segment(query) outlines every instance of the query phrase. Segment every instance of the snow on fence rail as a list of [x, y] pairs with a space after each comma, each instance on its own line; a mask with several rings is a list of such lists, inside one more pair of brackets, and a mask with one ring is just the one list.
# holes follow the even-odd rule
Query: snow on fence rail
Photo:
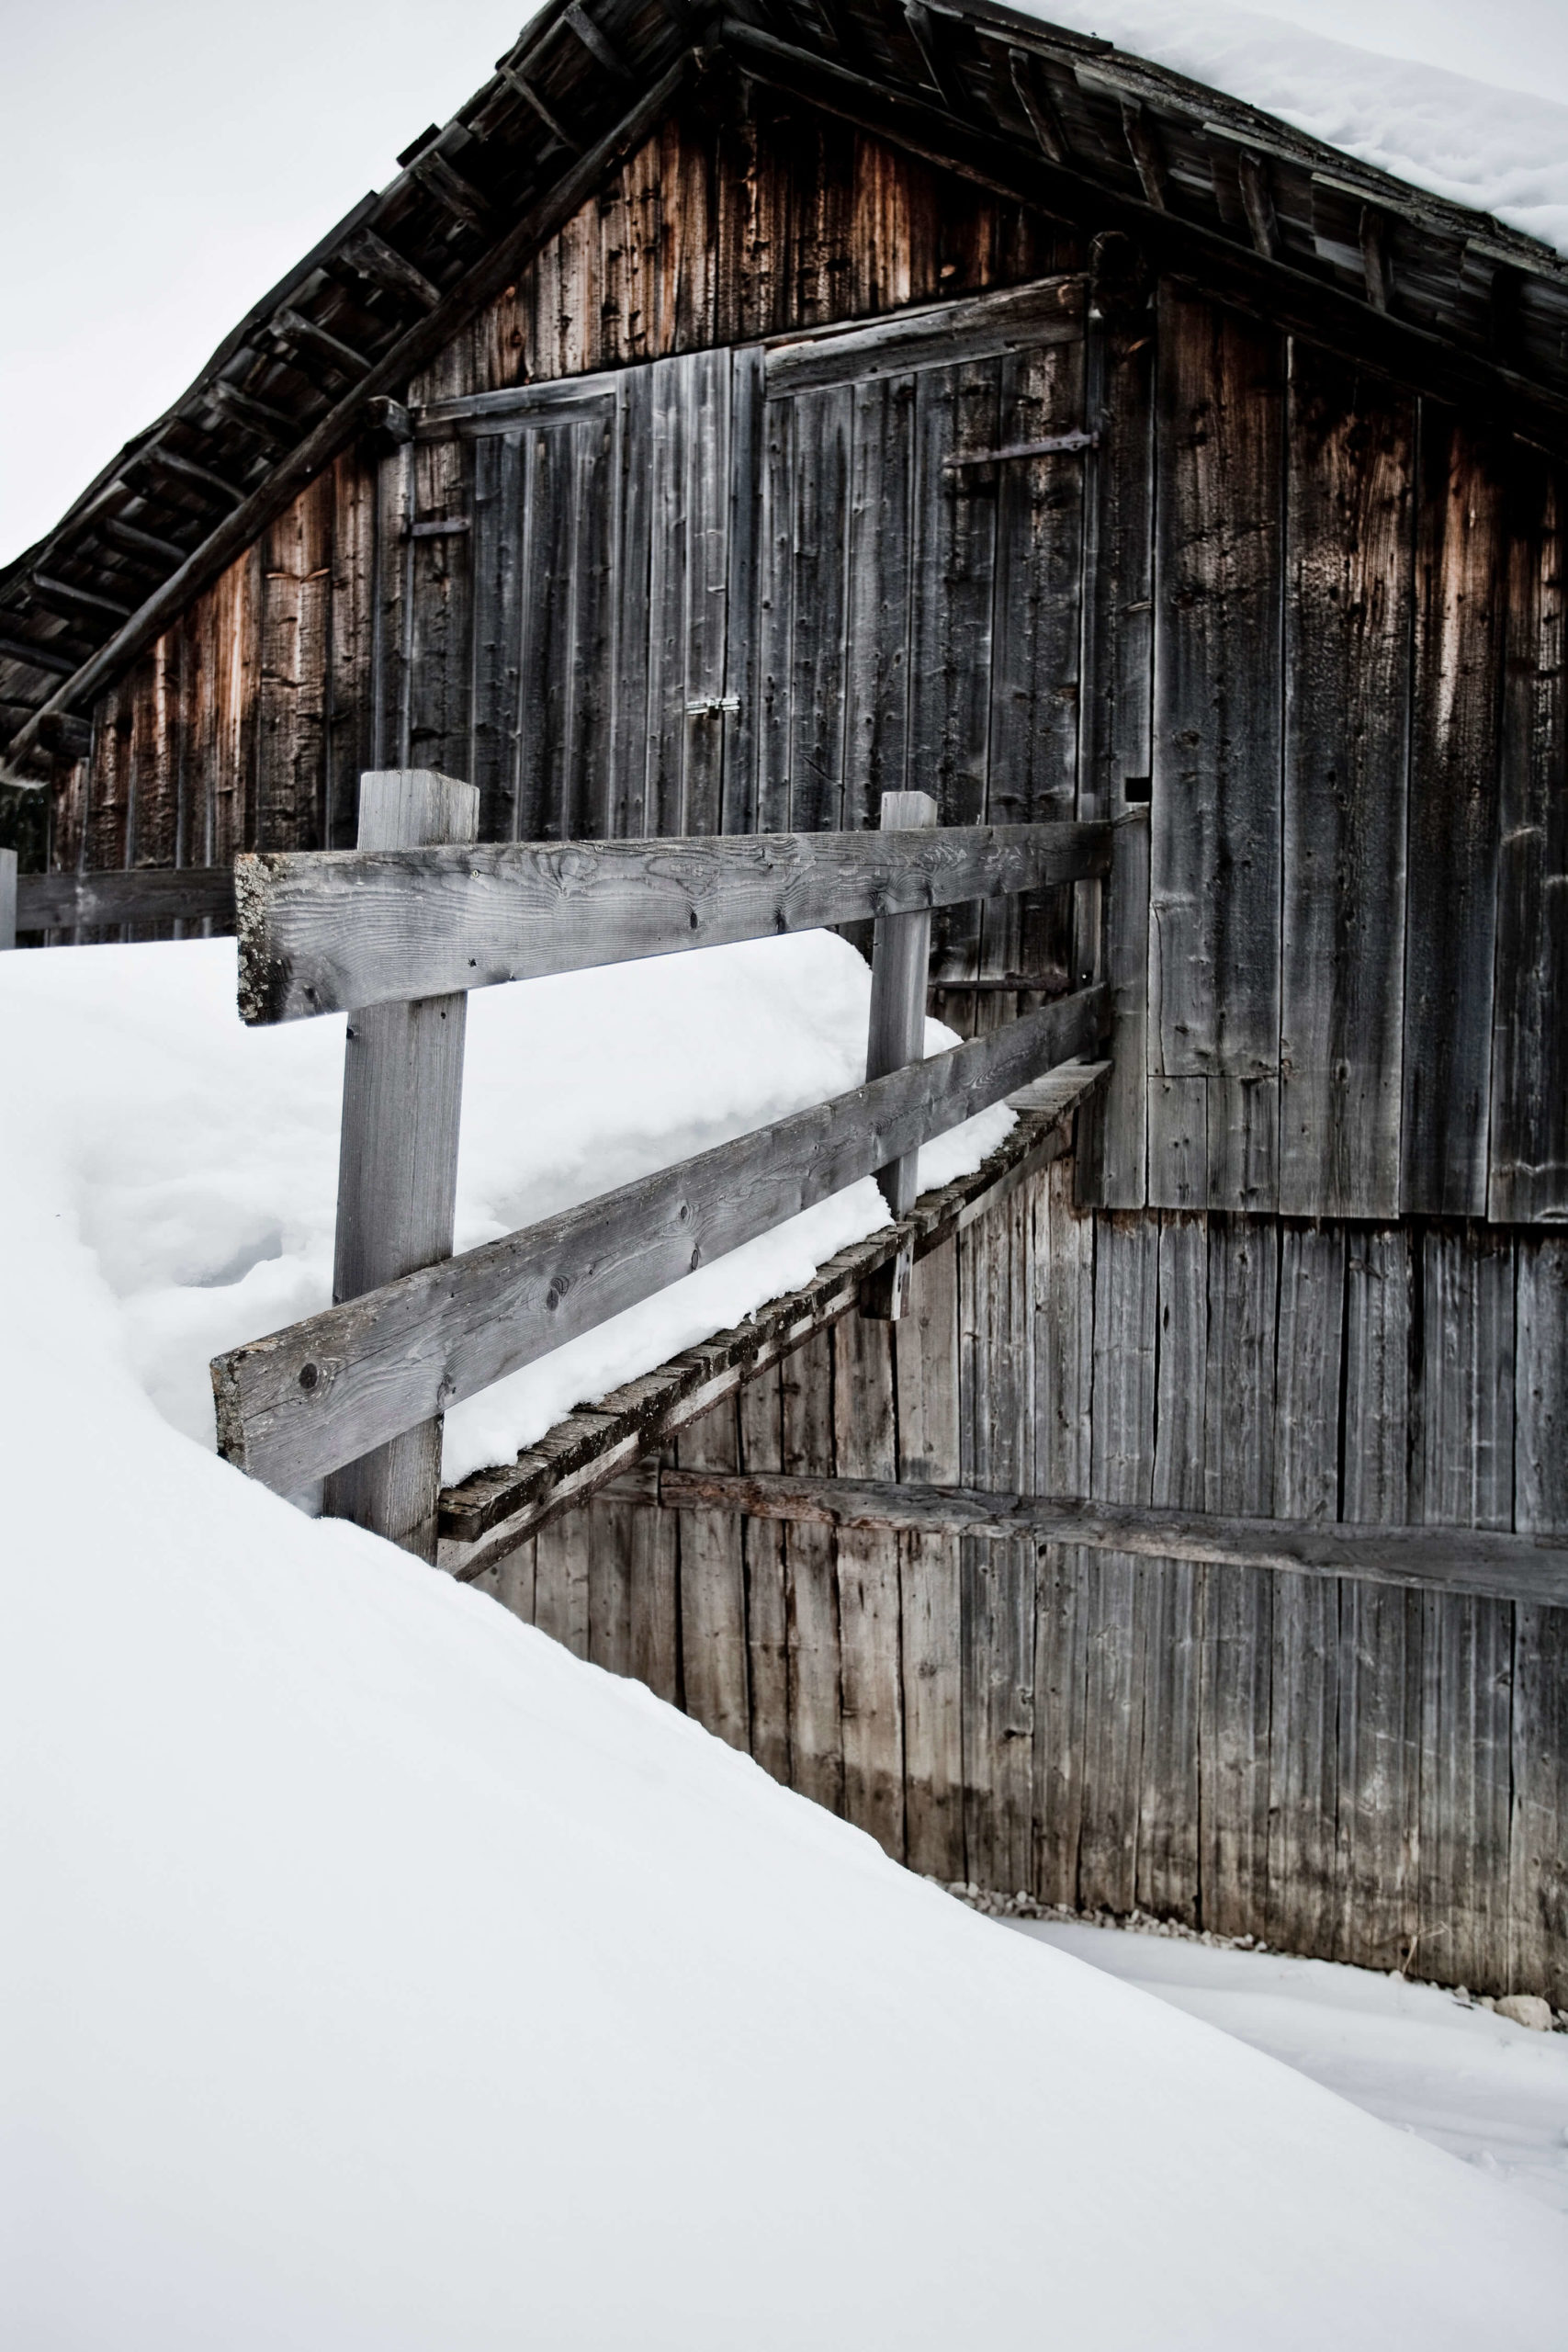
[[[434, 1557], [442, 1414], [449, 1407], [867, 1174], [875, 1174], [896, 1216], [911, 1205], [919, 1145], [1100, 1043], [1110, 1028], [1110, 990], [1092, 986], [927, 1061], [920, 1058], [931, 909], [1108, 874], [1113, 829], [1101, 823], [941, 830], [927, 795], [885, 795], [882, 832], [552, 844], [478, 844], [476, 789], [425, 771], [389, 771], [363, 778], [356, 852], [243, 857], [236, 867], [241, 1011], [254, 1023], [348, 1009], [333, 1307], [212, 1362], [220, 1452], [277, 1491], [296, 1494], [324, 1475], [326, 1508]], [[875, 917], [866, 1084], [461, 1256], [451, 1256], [466, 998], [468, 988]], [[889, 1269], [879, 1311], [900, 1312], [908, 1267]]]

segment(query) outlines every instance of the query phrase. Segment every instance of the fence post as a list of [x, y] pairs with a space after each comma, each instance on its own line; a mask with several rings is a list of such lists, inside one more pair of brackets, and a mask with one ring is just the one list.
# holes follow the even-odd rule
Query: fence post
[[[923, 1058], [931, 935], [931, 913], [924, 910], [875, 918], [866, 1076], [868, 1082]], [[882, 1319], [899, 1319], [907, 1308], [912, 1268], [912, 1250], [906, 1245], [889, 1263], [869, 1278], [862, 1293], [862, 1312]], [[882, 795], [880, 822], [883, 831], [936, 827], [940, 818], [936, 801], [923, 791], [904, 791]], [[918, 1148], [882, 1168], [875, 1179], [895, 1218], [906, 1215], [918, 1194]]]
[[[467, 1001], [461, 992], [351, 1012], [347, 1024], [333, 1284], [334, 1302], [341, 1302], [452, 1255]], [[443, 1420], [439, 1415], [328, 1476], [323, 1509], [381, 1534], [426, 1560], [434, 1560]], [[477, 840], [479, 795], [475, 786], [427, 770], [369, 772], [361, 776], [357, 845], [362, 851], [423, 847]]]
[[17, 938], [17, 853], [13, 849], [0, 847], [0, 952], [15, 949]]

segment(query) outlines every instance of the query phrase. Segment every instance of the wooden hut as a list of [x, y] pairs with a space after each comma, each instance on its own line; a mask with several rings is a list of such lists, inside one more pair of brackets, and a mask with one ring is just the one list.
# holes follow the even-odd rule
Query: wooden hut
[[[877, 1247], [446, 1498], [446, 1557], [581, 1653], [646, 1680], [922, 1871], [1048, 1902], [1158, 1915], [1292, 1949], [1568, 2003], [1568, 1613], [1530, 1597], [1530, 1537], [1568, 1528], [1568, 737], [1562, 644], [1568, 448], [1568, 266], [1533, 241], [1399, 184], [1208, 89], [1003, 7], [889, 0], [565, 0], [236, 328], [190, 389], [0, 581], [0, 693], [10, 775], [49, 781], [50, 936], [179, 906], [174, 869], [222, 869], [239, 850], [347, 844], [362, 769], [430, 765], [479, 784], [487, 839], [861, 827], [887, 789], [927, 788], [949, 822], [1114, 816], [1131, 845], [1105, 921], [1092, 888], [940, 931], [931, 1003], [964, 1031], [1066, 989], [1101, 957], [1117, 990], [1112, 1069], [1079, 1099], [1039, 1102], [982, 1178], [921, 1205], [913, 1314], [892, 1324], [857, 1310]], [[1317, 1523], [1356, 1522], [1428, 1530], [1392, 1577], [1297, 1572], [1283, 1547], [1150, 1549], [1179, 1516]], [[920, 1516], [931, 1486], [1115, 1504], [1076, 1544], [990, 1512]], [[1474, 1573], [1421, 1579], [1473, 1529]]]

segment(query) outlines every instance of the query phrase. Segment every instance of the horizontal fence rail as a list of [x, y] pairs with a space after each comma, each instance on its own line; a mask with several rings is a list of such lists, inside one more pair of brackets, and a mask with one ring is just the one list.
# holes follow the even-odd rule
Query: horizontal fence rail
[[111, 927], [127, 923], [212, 920], [230, 925], [235, 917], [234, 869], [223, 867], [142, 868], [75, 874], [29, 874], [17, 876], [16, 925], [18, 933], [67, 929]]
[[1008, 1539], [1107, 1550], [1122, 1555], [1357, 1580], [1547, 1605], [1568, 1605], [1568, 1538], [1462, 1528], [1259, 1519], [1083, 1499], [857, 1479], [668, 1467], [655, 1464], [613, 1480], [601, 1490], [608, 1499], [672, 1508], [733, 1510], [745, 1517], [843, 1530]]
[[899, 915], [1093, 878], [1110, 871], [1114, 827], [1106, 822], [595, 842], [455, 845], [423, 849], [248, 854], [236, 864], [241, 1015], [250, 1023], [268, 1023], [879, 917]]
[[1099, 986], [1061, 1000], [992, 1034], [892, 1073], [483, 1247], [428, 1266], [213, 1361], [220, 1452], [252, 1476], [287, 1494], [356, 1458], [900, 1157], [1065, 1062], [1092, 1053], [1110, 1023], [1110, 990]]

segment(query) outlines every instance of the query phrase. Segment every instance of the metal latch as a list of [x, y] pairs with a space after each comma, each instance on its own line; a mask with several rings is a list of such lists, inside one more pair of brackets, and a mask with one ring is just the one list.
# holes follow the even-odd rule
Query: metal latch
[[942, 461], [945, 470], [1034, 458], [1046, 455], [1076, 452], [1097, 447], [1100, 439], [1098, 431], [1078, 430], [1033, 441], [1001, 446], [988, 450], [950, 456]]
[[685, 707], [687, 716], [702, 716], [718, 712], [739, 712], [741, 707], [740, 696], [734, 695], [712, 695], [689, 701]]

